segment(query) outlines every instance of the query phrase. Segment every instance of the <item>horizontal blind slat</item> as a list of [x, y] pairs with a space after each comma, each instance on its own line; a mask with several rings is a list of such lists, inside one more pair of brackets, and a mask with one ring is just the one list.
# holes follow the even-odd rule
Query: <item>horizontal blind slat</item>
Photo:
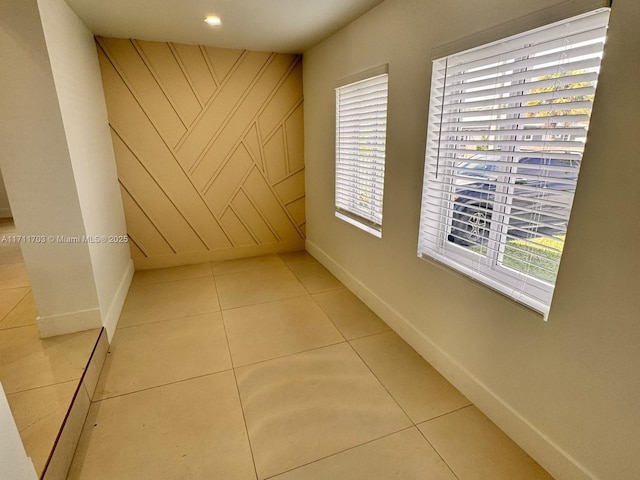
[[386, 126], [388, 91], [388, 76], [384, 74], [340, 87], [336, 89], [336, 156], [335, 195], [336, 211], [350, 218], [350, 223], [372, 225], [380, 227], [382, 219], [382, 200], [384, 184], [384, 170]]
[[548, 309], [570, 214], [598, 76], [609, 12], [602, 10], [433, 61], [428, 124], [427, 147], [419, 235], [419, 255], [438, 259], [518, 300], [525, 299], [528, 304]]

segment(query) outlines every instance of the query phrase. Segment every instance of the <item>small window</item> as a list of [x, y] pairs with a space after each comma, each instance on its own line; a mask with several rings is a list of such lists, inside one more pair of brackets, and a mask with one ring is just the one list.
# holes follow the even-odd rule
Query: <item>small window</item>
[[418, 255], [439, 261], [546, 315], [549, 309], [563, 248], [588, 128], [608, 23], [609, 9], [602, 9], [477, 48], [435, 60], [433, 64], [425, 171]]
[[336, 88], [336, 163], [335, 196], [336, 216], [341, 219], [378, 237], [382, 236], [382, 222], [386, 137], [388, 82], [388, 75], [384, 73]]

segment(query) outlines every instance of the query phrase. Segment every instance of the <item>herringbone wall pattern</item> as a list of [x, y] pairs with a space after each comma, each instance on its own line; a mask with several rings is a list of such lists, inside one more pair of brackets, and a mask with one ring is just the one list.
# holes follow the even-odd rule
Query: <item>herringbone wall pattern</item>
[[105, 38], [97, 38], [98, 51], [130, 243], [136, 268], [150, 268], [300, 249], [304, 246], [305, 223], [302, 69], [300, 56], [176, 44]]

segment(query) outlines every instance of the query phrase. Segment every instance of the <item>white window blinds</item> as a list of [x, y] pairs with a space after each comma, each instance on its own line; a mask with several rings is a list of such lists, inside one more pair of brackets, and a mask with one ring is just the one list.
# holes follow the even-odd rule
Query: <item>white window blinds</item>
[[335, 194], [336, 216], [377, 236], [381, 236], [383, 204], [387, 111], [388, 83], [388, 74], [383, 74], [336, 88], [336, 177]]
[[480, 47], [433, 61], [433, 67], [419, 246], [418, 254], [436, 259], [543, 313], [548, 312], [560, 260], [587, 133], [605, 39], [609, 10], [602, 9]]

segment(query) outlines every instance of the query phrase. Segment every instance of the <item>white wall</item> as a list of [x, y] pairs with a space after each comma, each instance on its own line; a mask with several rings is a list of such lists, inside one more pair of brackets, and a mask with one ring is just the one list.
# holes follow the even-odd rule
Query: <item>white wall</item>
[[[0, 3], [0, 57], [7, 66], [0, 80], [0, 162], [18, 231], [21, 235], [54, 236], [114, 236], [126, 234], [123, 211], [119, 192], [97, 57], [92, 35], [62, 0], [6, 0]], [[105, 324], [111, 338], [134, 270], [127, 244], [61, 243], [23, 243], [23, 251], [40, 317], [39, 322], [41, 333], [45, 336], [98, 327]]]
[[9, 218], [12, 216], [9, 202], [4, 183], [4, 179], [0, 171], [0, 218]]
[[[0, 2], [0, 57], [4, 66], [0, 81], [0, 163], [18, 232], [26, 236], [81, 236], [86, 234], [59, 106], [36, 0], [7, 0]], [[73, 329], [80, 329], [84, 326], [99, 327], [101, 323], [90, 255], [86, 244], [23, 243], [22, 248], [41, 322], [43, 334], [64, 333], [55, 326], [60, 322]]]
[[[95, 43], [93, 35], [63, 0], [39, 0], [38, 3], [72, 165], [86, 234], [93, 237], [125, 237], [126, 228], [121, 197], [117, 179], [116, 166], [108, 123], [107, 111]], [[101, 316], [111, 335], [116, 323], [129, 285], [133, 268], [128, 243], [89, 243], [89, 251], [93, 268]]]
[[[307, 172], [307, 247], [498, 424], [559, 479], [631, 480], [640, 478], [640, 416], [636, 407], [640, 393], [640, 294], [640, 256], [636, 245], [640, 234], [640, 163], [637, 158], [640, 142], [636, 127], [640, 121], [640, 94], [637, 87], [640, 70], [640, 1], [615, 0], [591, 127], [555, 295], [548, 321], [473, 281], [416, 257], [430, 81], [430, 54], [433, 47], [503, 24], [508, 24], [517, 18], [563, 2], [556, 0], [520, 0], [516, 9], [510, 0], [388, 0], [304, 54], [305, 130], [305, 157]], [[389, 64], [389, 100], [383, 238], [378, 239], [334, 218], [334, 88], [336, 80], [385, 63]]]

